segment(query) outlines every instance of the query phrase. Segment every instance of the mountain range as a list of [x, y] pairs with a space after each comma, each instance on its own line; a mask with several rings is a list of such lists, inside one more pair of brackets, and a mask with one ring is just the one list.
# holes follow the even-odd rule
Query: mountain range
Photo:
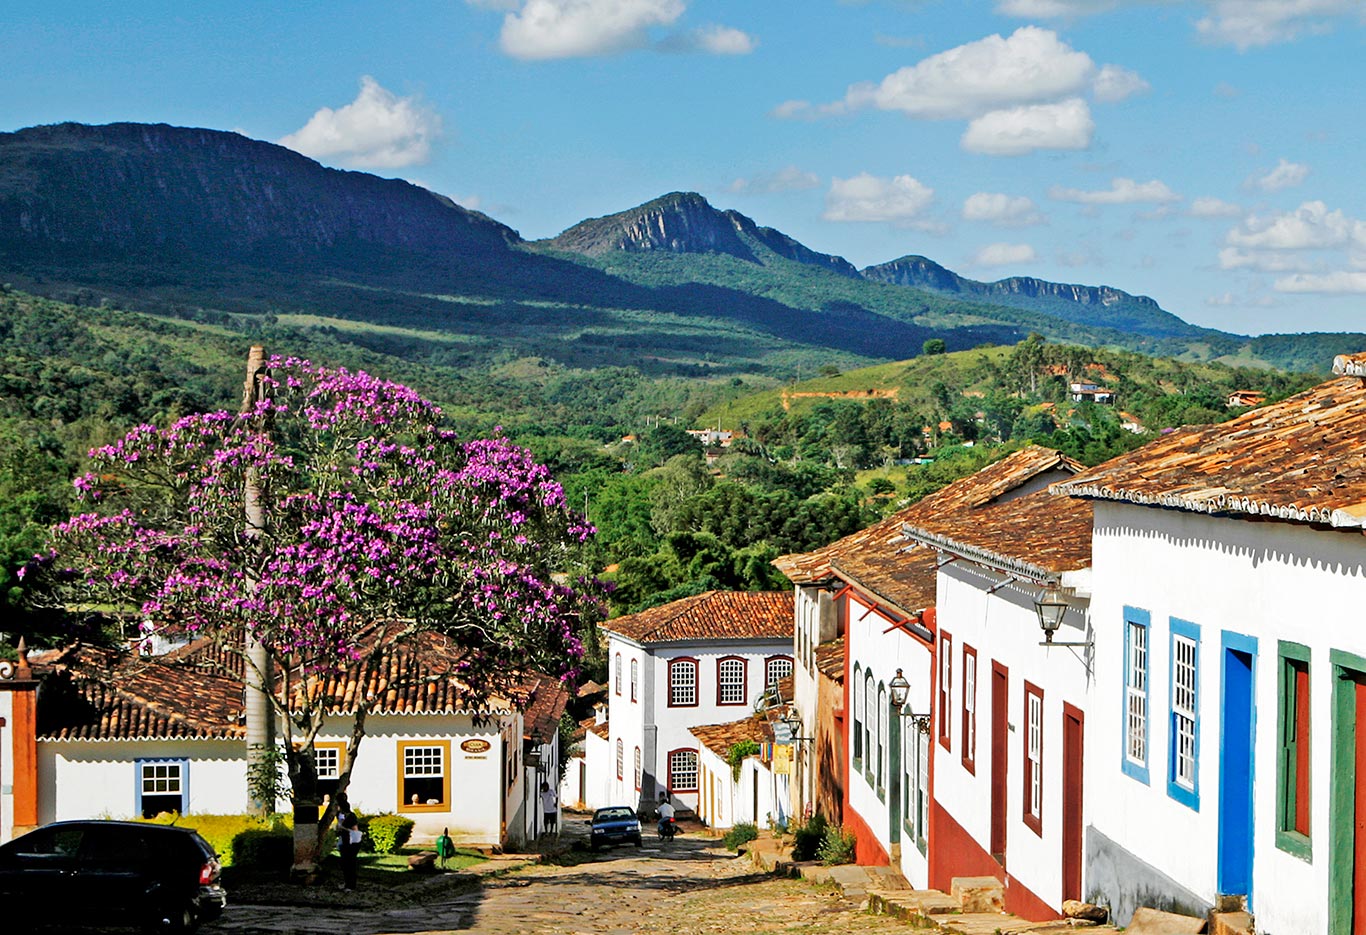
[[521, 357], [540, 357], [579, 367], [627, 364], [664, 374], [785, 373], [802, 359], [846, 365], [916, 356], [928, 338], [942, 338], [950, 349], [1017, 341], [1034, 331], [1053, 341], [1112, 346], [1197, 360], [1218, 359], [1322, 370], [1334, 353], [1366, 347], [1366, 335], [1241, 336], [1191, 325], [1147, 298], [1105, 286], [1061, 284], [1020, 276], [987, 284], [964, 278], [920, 255], [859, 269], [734, 211], [717, 209], [696, 193], [676, 192], [618, 213], [579, 222], [554, 238], [529, 243], [506, 224], [407, 182], [325, 167], [286, 148], [222, 131], [141, 124], [83, 125], [67, 123], [0, 134], [0, 277], [27, 290], [86, 304], [120, 305], [179, 317], [271, 315], [338, 329], [358, 341], [392, 340], [398, 331], [419, 355], [439, 353], [458, 365], [479, 366]]

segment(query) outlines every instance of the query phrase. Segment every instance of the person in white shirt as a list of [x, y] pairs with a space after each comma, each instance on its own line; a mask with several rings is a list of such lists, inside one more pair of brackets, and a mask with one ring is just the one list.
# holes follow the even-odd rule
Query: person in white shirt
[[557, 832], [558, 806], [558, 799], [555, 790], [551, 789], [546, 781], [541, 783], [540, 797], [544, 820], [544, 827], [547, 832]]
[[658, 822], [658, 830], [662, 833], [666, 823], [674, 819], [675, 809], [668, 800], [665, 793], [661, 793], [661, 797], [660, 802], [657, 808]]

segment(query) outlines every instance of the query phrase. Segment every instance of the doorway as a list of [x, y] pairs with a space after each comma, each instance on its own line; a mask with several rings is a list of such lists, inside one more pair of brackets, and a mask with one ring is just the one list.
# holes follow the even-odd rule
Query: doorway
[[1062, 899], [1082, 900], [1083, 837], [1084, 833], [1083, 808], [1083, 717], [1082, 711], [1064, 702], [1063, 723], [1063, 791], [1062, 814]]
[[1358, 935], [1366, 935], [1366, 659], [1334, 650], [1331, 654], [1333, 681], [1332, 735], [1333, 739], [1330, 805], [1330, 852], [1331, 931]]
[[1253, 836], [1254, 826], [1253, 802], [1255, 711], [1255, 661], [1258, 642], [1253, 638], [1224, 631], [1221, 658], [1222, 677], [1217, 886], [1220, 895], [1244, 896], [1248, 911], [1252, 911]]
[[991, 787], [990, 820], [990, 849], [992, 857], [1004, 868], [1006, 861], [1007, 825], [1008, 738], [1008, 668], [994, 661], [992, 665], [991, 721]]

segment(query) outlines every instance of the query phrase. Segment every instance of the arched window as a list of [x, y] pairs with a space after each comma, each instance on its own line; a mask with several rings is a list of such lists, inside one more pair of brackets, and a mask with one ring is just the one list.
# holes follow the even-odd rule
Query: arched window
[[633, 658], [630, 662], [630, 700], [634, 703], [638, 701], [638, 668], [639, 670], [638, 660]]
[[684, 657], [672, 660], [668, 668], [668, 707], [689, 707], [698, 705], [698, 663], [696, 659]]
[[876, 784], [880, 792], [885, 786], [885, 775], [887, 760], [887, 730], [888, 712], [886, 691], [885, 686], [879, 683], [877, 697], [877, 727], [878, 733], [877, 744]]
[[616, 653], [614, 663], [614, 693], [620, 697], [622, 690], [622, 658], [620, 653]]
[[865, 716], [864, 723], [865, 775], [871, 778], [875, 769], [875, 760], [877, 752], [875, 747], [876, 711], [876, 700], [874, 692], [874, 683], [871, 671], [865, 670], [864, 691]]
[[743, 658], [732, 656], [717, 660], [717, 705], [744, 705], [747, 701], [747, 663]]
[[634, 784], [637, 791], [641, 790], [642, 770], [642, 755], [641, 748], [637, 746], [634, 751]]
[[772, 688], [782, 679], [793, 674], [793, 660], [791, 656], [782, 655], [768, 658], [765, 663], [765, 688]]
[[856, 765], [861, 764], [863, 756], [863, 741], [862, 730], [864, 711], [861, 675], [861, 667], [855, 663], [853, 674], [851, 693], [853, 709], [853, 759]]
[[624, 747], [622, 739], [618, 738], [615, 745], [616, 763], [616, 774], [619, 781], [624, 777]]
[[672, 751], [668, 754], [668, 789], [670, 793], [679, 792], [696, 792], [698, 787], [698, 755], [696, 749], [680, 749]]

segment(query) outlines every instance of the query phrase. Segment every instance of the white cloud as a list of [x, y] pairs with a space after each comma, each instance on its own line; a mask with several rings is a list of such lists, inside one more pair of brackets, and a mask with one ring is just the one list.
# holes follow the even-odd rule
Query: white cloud
[[673, 52], [702, 52], [719, 55], [742, 55], [751, 53], [757, 45], [756, 40], [748, 34], [735, 28], [713, 24], [686, 32], [677, 33], [668, 37], [659, 44], [661, 50]]
[[1248, 178], [1246, 186], [1268, 192], [1273, 192], [1296, 186], [1302, 183], [1309, 173], [1310, 169], [1307, 165], [1290, 162], [1282, 157], [1277, 166], [1264, 175]]
[[1282, 250], [1326, 249], [1347, 246], [1355, 241], [1358, 245], [1366, 245], [1366, 224], [1350, 219], [1340, 210], [1330, 212], [1323, 201], [1313, 201], [1304, 203], [1293, 211], [1268, 217], [1250, 216], [1226, 235], [1226, 244], [1253, 249]]
[[1202, 196], [1194, 199], [1188, 212], [1190, 216], [1200, 218], [1219, 218], [1240, 216], [1243, 212], [1242, 207], [1236, 204], [1224, 201], [1216, 197]]
[[1303, 33], [1322, 32], [1329, 28], [1332, 17], [1354, 13], [1362, 15], [1362, 0], [1206, 0], [1211, 12], [1196, 23], [1198, 34], [1212, 42], [1231, 45], [1241, 50], [1293, 40]]
[[1050, 189], [1049, 196], [1056, 200], [1092, 205], [1137, 204], [1163, 204], [1180, 200], [1181, 196], [1172, 191], [1165, 183], [1155, 179], [1140, 184], [1131, 179], [1119, 177], [1112, 180], [1111, 186], [1108, 190], [1089, 191], [1055, 186]]
[[441, 133], [441, 117], [415, 97], [399, 97], [384, 88], [369, 75], [361, 77], [361, 89], [354, 101], [336, 110], [326, 107], [319, 109], [303, 127], [279, 140], [280, 144], [308, 156], [333, 160], [342, 165], [359, 168], [397, 168], [422, 164], [430, 159], [432, 142]]
[[1033, 247], [1027, 244], [994, 243], [981, 248], [974, 257], [973, 264], [979, 267], [991, 267], [1021, 264], [1036, 261], [1037, 256]]
[[1053, 104], [1040, 104], [990, 112], [972, 121], [960, 140], [962, 148], [971, 152], [993, 155], [1022, 155], [1038, 150], [1079, 150], [1089, 147], [1095, 127], [1088, 105], [1079, 97]]
[[936, 54], [886, 76], [881, 82], [856, 85], [849, 89], [844, 100], [849, 107], [871, 106], [886, 110], [897, 110], [914, 117], [932, 119], [969, 119], [1007, 108], [1050, 101], [1077, 94], [1086, 88], [1096, 68], [1089, 55], [1075, 50], [1060, 40], [1054, 31], [1025, 25], [1006, 38], [996, 34]]
[[757, 175], [751, 178], [737, 178], [727, 186], [729, 192], [743, 194], [766, 194], [787, 191], [809, 190], [819, 186], [820, 180], [816, 174], [790, 165], [773, 173]]
[[914, 221], [933, 201], [934, 191], [910, 175], [901, 175], [888, 179], [862, 173], [849, 179], [834, 178], [827, 196], [823, 219], [831, 221], [883, 221], [906, 222]]
[[1215, 307], [1233, 306], [1236, 300], [1231, 292], [1227, 292], [1216, 296], [1207, 296], [1204, 300], [1204, 305]]
[[1296, 274], [1276, 280], [1272, 287], [1278, 292], [1287, 293], [1347, 294], [1359, 294], [1366, 293], [1366, 272], [1337, 271], [1324, 274]]
[[1025, 196], [1012, 196], [1000, 193], [979, 192], [968, 197], [964, 202], [961, 213], [964, 220], [990, 223], [1004, 227], [1019, 227], [1030, 226], [1042, 223], [1043, 219], [1032, 199]]
[[816, 105], [807, 100], [793, 99], [781, 103], [770, 111], [770, 116], [780, 119], [792, 119], [813, 121], [825, 117], [846, 113], [848, 109], [843, 101]]
[[1234, 247], [1224, 247], [1217, 253], [1220, 269], [1231, 270], [1245, 269], [1260, 272], [1277, 272], [1300, 271], [1310, 269], [1311, 265], [1306, 259], [1297, 254], [1281, 253], [1271, 250], [1245, 250]]
[[541, 60], [602, 55], [647, 45], [649, 28], [672, 25], [685, 10], [684, 0], [526, 0], [518, 8], [506, 14], [500, 36], [500, 45], [504, 52], [513, 57], [526, 60]]
[[1097, 101], [1109, 103], [1118, 102], [1140, 93], [1150, 90], [1151, 85], [1136, 72], [1117, 65], [1107, 64], [1099, 70], [1092, 82], [1092, 91]]

